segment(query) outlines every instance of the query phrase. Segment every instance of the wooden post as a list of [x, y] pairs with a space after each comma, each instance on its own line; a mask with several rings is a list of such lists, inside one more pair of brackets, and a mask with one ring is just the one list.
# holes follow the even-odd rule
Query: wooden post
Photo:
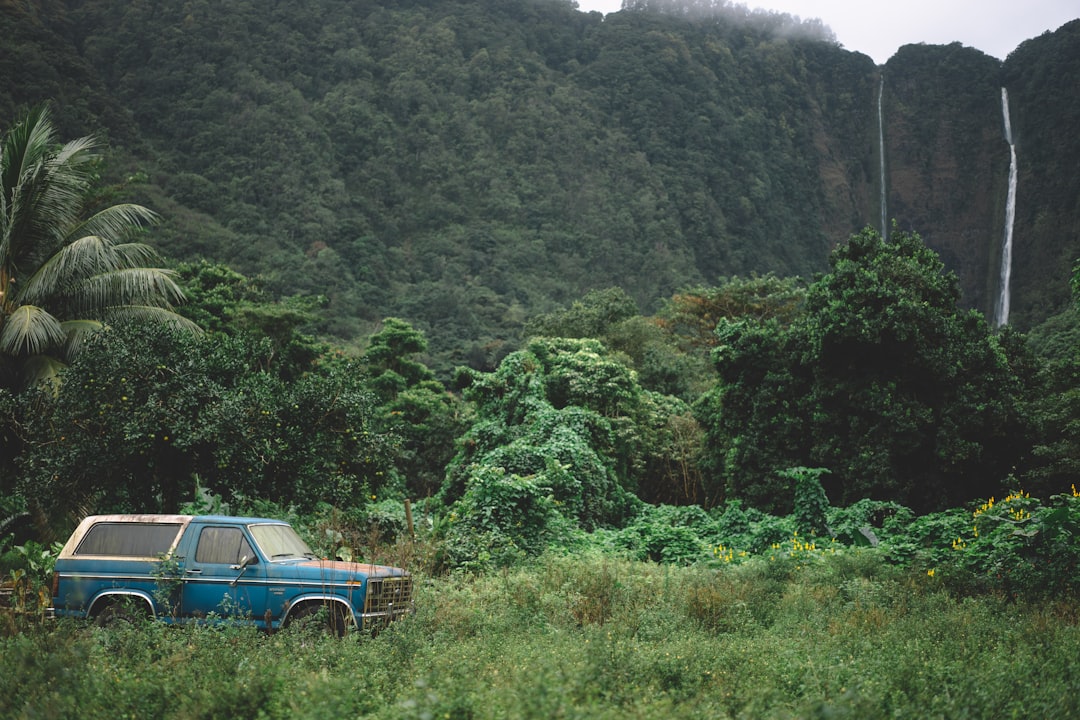
[[404, 505], [407, 525], [409, 536], [411, 541], [415, 541], [414, 528], [410, 501], [407, 497], [404, 501]]

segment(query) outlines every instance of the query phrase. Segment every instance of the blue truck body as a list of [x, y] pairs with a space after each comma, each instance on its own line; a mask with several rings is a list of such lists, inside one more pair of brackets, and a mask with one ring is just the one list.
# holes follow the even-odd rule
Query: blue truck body
[[413, 610], [411, 575], [401, 568], [318, 559], [287, 523], [269, 518], [174, 515], [104, 515], [87, 517], [70, 537], [54, 565], [53, 606], [55, 617], [96, 618], [102, 623], [121, 613], [149, 615], [165, 623], [180, 624], [196, 621], [243, 621], [273, 631], [325, 608], [324, 618], [337, 633], [352, 627], [371, 631]]

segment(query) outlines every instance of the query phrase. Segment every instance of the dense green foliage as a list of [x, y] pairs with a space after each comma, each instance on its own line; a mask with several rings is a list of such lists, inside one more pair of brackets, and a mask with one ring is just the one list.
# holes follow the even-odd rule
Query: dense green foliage
[[476, 406], [476, 421], [463, 437], [459, 453], [450, 464], [440, 498], [448, 505], [462, 499], [462, 509], [450, 531], [460, 542], [477, 543], [477, 551], [493, 545], [492, 533], [507, 536], [498, 544], [524, 545], [535, 553], [547, 525], [541, 509], [559, 506], [561, 515], [588, 529], [621, 521], [631, 509], [632, 465], [637, 455], [637, 421], [643, 392], [628, 367], [605, 357], [606, 351], [597, 340], [534, 339], [527, 348], [507, 356], [496, 372], [484, 375], [463, 368], [464, 397]]
[[433, 372], [415, 357], [427, 350], [427, 339], [409, 324], [397, 318], [386, 318], [378, 332], [372, 335], [360, 362], [369, 375], [368, 384], [378, 398], [382, 427], [396, 436], [400, 443], [395, 464], [396, 478], [409, 497], [430, 497], [442, 484], [446, 468], [454, 453], [454, 443], [465, 430], [469, 410], [456, 395], [449, 392], [435, 378]]
[[917, 236], [896, 231], [887, 244], [873, 230], [865, 230], [831, 255], [832, 270], [808, 288], [805, 312], [785, 327], [773, 318], [740, 317], [720, 320], [714, 357], [721, 382], [699, 403], [698, 418], [710, 432], [709, 463], [729, 494], [771, 509], [789, 510], [790, 484], [781, 471], [797, 466], [824, 467], [831, 473], [825, 481], [832, 501], [847, 504], [864, 497], [897, 501], [922, 511], [954, 506], [970, 498], [995, 494], [1026, 453], [1032, 436], [1022, 420], [1022, 402], [1030, 396], [1034, 380], [1022, 357], [1022, 347], [1009, 333], [993, 336], [978, 313], [959, 311], [956, 280]]
[[208, 258], [259, 279], [272, 296], [322, 295], [316, 331], [340, 343], [357, 344], [386, 316], [402, 317], [427, 335], [435, 374], [446, 379], [458, 363], [489, 370], [521, 341], [521, 323], [602, 287], [625, 287], [646, 313], [679, 288], [757, 272], [807, 276], [824, 269], [828, 250], [880, 215], [876, 103], [881, 73], [885, 75], [887, 210], [904, 228], [922, 232], [961, 282], [964, 306], [989, 310], [995, 297], [1008, 154], [1000, 138], [1000, 86], [1010, 85], [1022, 173], [1017, 231], [1028, 251], [1017, 254], [1012, 303], [1020, 327], [1027, 328], [1061, 308], [1068, 296], [1063, 266], [1080, 253], [1070, 240], [1066, 189], [1073, 141], [1042, 129], [1072, 123], [1075, 26], [1027, 43], [1004, 63], [961, 46], [907, 46], [883, 68], [838, 46], [826, 27], [724, 3], [640, 2], [607, 17], [577, 12], [567, 0], [384, 3], [322, 0], [302, 6], [163, 2], [148, 6], [112, 0], [94, 3], [41, 1], [0, 11], [5, 58], [18, 59], [0, 101], [9, 113], [49, 99], [65, 133], [100, 126], [118, 151], [104, 172], [166, 218], [157, 235], [160, 249], [181, 261]]
[[122, 204], [99, 207], [101, 200], [94, 197], [94, 139], [86, 137], [58, 146], [48, 109], [39, 106], [7, 131], [0, 142], [0, 388], [22, 388], [50, 380], [80, 351], [87, 335], [108, 322], [137, 319], [196, 330], [195, 326], [172, 312], [172, 304], [183, 299], [171, 271], [150, 265], [160, 259], [150, 246], [132, 240], [136, 232], [157, 217], [142, 205]]
[[96, 337], [68, 371], [55, 397], [38, 392], [21, 395], [18, 416], [23, 444], [16, 484], [5, 488], [56, 512], [87, 505], [102, 510], [157, 509], [170, 512], [194, 495], [196, 482], [226, 499], [267, 497], [306, 508], [319, 501], [350, 504], [357, 495], [383, 489], [389, 469], [391, 440], [375, 424], [373, 399], [361, 383], [360, 371], [345, 364], [310, 373], [292, 382], [258, 368], [270, 355], [269, 343], [213, 336], [194, 338], [159, 329], [119, 327]]

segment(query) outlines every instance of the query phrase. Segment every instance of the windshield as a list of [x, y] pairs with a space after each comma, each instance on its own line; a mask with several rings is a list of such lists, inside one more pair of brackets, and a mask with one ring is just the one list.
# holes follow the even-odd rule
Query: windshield
[[314, 554], [305, 542], [299, 536], [291, 526], [280, 524], [266, 524], [264, 525], [251, 525], [249, 528], [253, 537], [267, 558], [273, 561], [301, 558], [315, 558]]

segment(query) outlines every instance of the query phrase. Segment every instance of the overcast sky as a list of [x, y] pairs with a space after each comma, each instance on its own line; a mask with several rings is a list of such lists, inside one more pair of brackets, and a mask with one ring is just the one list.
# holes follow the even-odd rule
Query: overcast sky
[[[734, 4], [786, 13], [804, 19], [819, 18], [833, 30], [839, 43], [847, 49], [867, 54], [878, 64], [884, 64], [901, 45], [912, 43], [945, 44], [958, 41], [1002, 60], [1023, 41], [1056, 29], [1072, 19], [1080, 18], [1080, 4], [1075, 0], [743, 0]], [[621, 6], [621, 0], [578, 0], [579, 9], [585, 11], [616, 12]]]

